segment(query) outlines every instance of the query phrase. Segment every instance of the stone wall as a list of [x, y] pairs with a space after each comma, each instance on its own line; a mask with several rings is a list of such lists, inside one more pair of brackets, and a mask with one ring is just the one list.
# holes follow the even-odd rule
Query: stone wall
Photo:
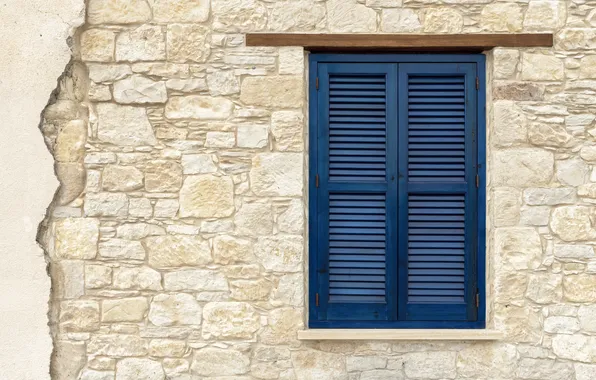
[[[53, 282], [51, 322], [56, 350], [53, 362], [53, 378], [90, 380], [307, 379], [383, 380], [388, 379], [596, 379], [596, 232], [596, 170], [596, 92], [596, 2], [535, 0], [512, 2], [481, 0], [287, 0], [88, 0], [86, 25], [78, 32], [75, 58], [53, 103], [44, 113], [44, 134], [56, 160], [57, 175], [63, 185], [43, 229]], [[412, 33], [555, 32], [554, 49], [497, 49], [489, 53], [488, 240], [490, 326], [505, 332], [500, 342], [299, 342], [295, 333], [305, 325], [306, 261], [306, 104], [305, 55], [301, 48], [245, 48], [243, 33], [250, 31]]]

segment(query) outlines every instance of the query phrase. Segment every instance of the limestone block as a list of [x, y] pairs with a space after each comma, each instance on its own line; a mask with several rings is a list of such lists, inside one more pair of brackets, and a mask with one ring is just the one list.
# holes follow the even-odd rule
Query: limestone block
[[589, 169], [588, 165], [582, 160], [578, 158], [574, 158], [566, 160], [560, 160], [556, 161], [556, 175], [558, 180], [563, 184], [571, 186], [578, 186], [584, 183], [586, 179]]
[[460, 33], [463, 27], [463, 17], [457, 10], [447, 7], [442, 7], [440, 8], [430, 8], [426, 10], [424, 21], [424, 32], [431, 33]]
[[274, 140], [274, 144], [275, 150], [282, 151], [293, 151], [298, 152], [303, 150], [304, 132], [304, 118], [302, 112], [290, 111], [278, 111], [271, 114], [271, 130]]
[[101, 103], [96, 105], [98, 137], [102, 141], [116, 145], [125, 146], [154, 145], [156, 141], [152, 127], [148, 119], [146, 109], [129, 106], [122, 106], [109, 103]]
[[81, 35], [81, 40], [80, 44], [81, 54], [81, 59], [84, 61], [109, 62], [114, 60], [114, 49], [116, 36], [114, 32], [108, 30], [98, 29], [91, 29], [84, 31]]
[[184, 174], [202, 174], [213, 173], [217, 171], [217, 167], [215, 163], [212, 155], [208, 154], [192, 154], [188, 155], [183, 155], [181, 161], [182, 166]]
[[99, 247], [99, 255], [104, 258], [119, 259], [144, 260], [146, 256], [145, 250], [140, 242], [136, 241], [131, 241], [123, 239], [111, 239], [104, 242], [100, 242]]
[[184, 64], [165, 62], [139, 62], [133, 64], [132, 67], [133, 72], [145, 74], [151, 76], [155, 76], [167, 78], [189, 78], [189, 64]]
[[300, 76], [278, 76], [276, 77], [247, 77], [242, 81], [240, 101], [247, 105], [260, 106], [275, 108], [301, 108], [304, 101], [304, 79]]
[[229, 100], [224, 98], [195, 95], [183, 96], [170, 97], [166, 105], [165, 112], [166, 119], [188, 119], [211, 120], [225, 119], [231, 116], [235, 105]]
[[190, 367], [189, 363], [186, 359], [182, 359], [164, 358], [162, 361], [162, 365], [167, 376], [174, 378], [179, 375], [183, 379], [189, 371]]
[[233, 148], [236, 144], [236, 135], [232, 132], [207, 132], [205, 142], [205, 147], [218, 148]]
[[118, 289], [151, 290], [157, 291], [162, 290], [160, 273], [148, 267], [121, 267], [117, 268], [114, 268], [113, 277], [114, 287]]
[[153, 21], [160, 23], [170, 23], [174, 22], [191, 23], [198, 23], [207, 21], [210, 13], [210, 0], [149, 0], [153, 13]]
[[115, 334], [103, 335], [96, 334], [98, 335], [92, 335], [87, 345], [87, 354], [92, 355], [100, 355], [121, 357], [140, 356], [145, 356], [148, 352], [148, 342], [136, 335]]
[[222, 71], [215, 71], [207, 75], [206, 79], [208, 88], [211, 95], [214, 96], [227, 95], [236, 94], [240, 92], [240, 87], [238, 78], [232, 70], [224, 70]]
[[264, 4], [256, 0], [212, 0], [212, 10], [214, 18], [213, 25], [214, 30], [223, 31], [227, 33], [259, 31], [264, 29], [267, 23], [267, 10]]
[[136, 240], [144, 238], [148, 236], [165, 235], [165, 229], [162, 227], [154, 224], [144, 223], [128, 223], [120, 225], [116, 229], [118, 238], [121, 238], [131, 240]]
[[401, 370], [394, 369], [392, 370], [373, 370], [365, 371], [361, 373], [360, 380], [392, 380], [405, 379]]
[[56, 257], [62, 259], [94, 259], [97, 253], [97, 244], [99, 236], [99, 221], [95, 219], [83, 218], [69, 218], [60, 220], [55, 223], [55, 238], [54, 249]]
[[580, 61], [580, 78], [596, 78], [596, 55], [589, 55], [588, 56], [582, 57]]
[[521, 210], [520, 224], [527, 226], [547, 226], [549, 223], [551, 207], [547, 206], [533, 206], [529, 207], [525, 206]]
[[532, 83], [517, 83], [506, 83], [493, 87], [493, 100], [498, 100], [530, 101], [538, 101], [544, 99], [544, 89], [542, 86]]
[[131, 24], [145, 22], [151, 20], [151, 9], [145, 0], [90, 0], [87, 6], [87, 21], [91, 24]]
[[173, 161], [158, 160], [160, 161], [152, 161], [147, 163], [145, 170], [145, 189], [149, 192], [177, 192], [182, 187], [182, 179], [183, 173], [181, 165]]
[[[326, 11], [324, 5], [320, 2], [309, 0], [301, 0], [303, 1], [281, 2], [274, 2], [270, 12], [269, 29], [274, 32], [288, 32], [292, 31], [301, 32], [319, 30], [325, 26], [325, 19]], [[280, 65], [280, 74], [282, 74]]]
[[495, 152], [493, 167], [493, 186], [500, 186], [524, 187], [545, 185], [550, 181], [554, 173], [554, 158], [552, 153], [545, 150], [534, 148], [513, 148]]
[[547, 205], [572, 204], [576, 202], [576, 190], [573, 188], [530, 188], [524, 190], [524, 202], [529, 205]]
[[345, 372], [345, 360], [343, 356], [339, 354], [331, 353], [320, 351], [304, 349], [300, 351], [292, 351], [291, 356], [292, 363], [296, 374], [296, 379], [307, 379], [330, 380], [336, 379], [337, 374]]
[[594, 229], [591, 220], [593, 213], [592, 208], [583, 206], [562, 206], [554, 209], [551, 216], [550, 226], [553, 232], [559, 236], [562, 240], [571, 242], [576, 241], [582, 241], [594, 239], [596, 238], [596, 229]]
[[528, 4], [528, 8], [526, 12], [523, 25], [524, 29], [536, 31], [552, 31], [564, 25], [566, 20], [567, 14], [565, 1], [532, 0]]
[[456, 376], [456, 352], [439, 352], [426, 352], [410, 353], [405, 355], [405, 372], [408, 377], [430, 379], [454, 379]]
[[462, 378], [485, 379], [493, 379], [500, 378], [505, 379], [512, 378], [516, 368], [517, 356], [517, 351], [514, 345], [496, 343], [498, 344], [476, 343], [465, 348], [458, 353], [457, 358], [457, 369], [459, 374]]
[[165, 103], [167, 99], [167, 92], [165, 83], [162, 81], [154, 81], [141, 75], [134, 75], [125, 79], [115, 82], [113, 89], [114, 98], [118, 103], [127, 104]]
[[514, 76], [517, 71], [517, 67], [519, 63], [520, 54], [518, 50], [498, 48], [496, 48], [493, 53], [494, 61], [494, 75], [496, 79], [509, 79]]
[[180, 357], [184, 355], [186, 350], [186, 342], [184, 341], [168, 339], [155, 339], [150, 341], [149, 348], [149, 355], [157, 357]]
[[243, 235], [267, 235], [272, 233], [273, 225], [273, 217], [270, 203], [258, 203], [244, 203], [237, 212], [234, 218], [234, 223], [238, 234]]
[[89, 77], [93, 82], [97, 83], [101, 83], [112, 82], [117, 80], [122, 79], [132, 74], [131, 67], [125, 64], [88, 64]]
[[133, 322], [142, 321], [148, 309], [148, 303], [146, 297], [134, 297], [132, 298], [125, 298], [113, 300], [104, 300], [102, 303], [102, 311], [101, 318], [102, 322]]
[[143, 185], [143, 173], [135, 167], [130, 166], [108, 165], [104, 169], [102, 177], [102, 186], [103, 190], [112, 191], [123, 191], [123, 192], [135, 190], [141, 188]]
[[154, 210], [154, 217], [159, 218], [170, 218], [174, 217], [178, 213], [179, 207], [179, 201], [175, 199], [160, 199], [155, 203]]
[[84, 274], [85, 278], [85, 287], [93, 289], [101, 288], [110, 285], [112, 282], [112, 268], [102, 265], [94, 265], [90, 264], [85, 266], [85, 270]]
[[60, 311], [59, 324], [62, 331], [69, 332], [86, 332], [98, 330], [100, 326], [99, 317], [99, 306], [98, 302], [90, 300], [69, 300], [60, 303]]
[[129, 215], [132, 217], [146, 218], [150, 218], [153, 212], [153, 209], [149, 199], [143, 198], [129, 198]]
[[162, 268], [184, 266], [201, 266], [212, 262], [211, 251], [208, 241], [204, 240], [198, 236], [172, 235], [165, 235], [163, 236], [153, 236], [145, 238], [143, 243], [148, 253], [149, 261], [149, 265], [155, 268]]
[[211, 347], [207, 347], [195, 351], [191, 366], [191, 373], [202, 376], [228, 376], [241, 375], [247, 373], [249, 369], [250, 361], [248, 355], [233, 349], [227, 349]]
[[219, 177], [211, 174], [191, 176], [186, 178], [180, 192], [180, 217], [197, 217], [201, 218], [220, 217], [226, 217], [231, 215], [234, 211], [233, 196], [233, 190], [234, 186], [230, 177], [224, 176]]
[[516, 270], [520, 270], [536, 268], [542, 258], [542, 248], [540, 236], [534, 228], [512, 228], [500, 228], [495, 231], [494, 239], [495, 251], [502, 262], [513, 267]]
[[54, 350], [52, 364], [53, 373], [52, 374], [55, 378], [55, 380], [71, 380], [77, 377], [87, 360], [85, 346], [85, 342], [77, 342], [65, 340], [54, 340]]
[[551, 316], [546, 318], [544, 322], [544, 331], [551, 333], [572, 334], [580, 330], [580, 325], [578, 319], [573, 317], [559, 316]]
[[596, 332], [596, 305], [581, 305], [578, 311], [578, 316], [580, 325], [582, 330], [589, 332]]
[[271, 311], [268, 316], [268, 324], [267, 326], [261, 335], [261, 341], [265, 344], [277, 345], [278, 344], [289, 344], [295, 341], [297, 335], [297, 331], [303, 329], [303, 317], [301, 309], [286, 307]]
[[259, 279], [257, 280], [238, 280], [230, 282], [231, 299], [239, 301], [250, 301], [267, 300], [271, 292], [273, 286], [272, 282], [266, 279]]
[[127, 358], [118, 361], [116, 375], [116, 380], [134, 380], [138, 379], [151, 380], [165, 380], [165, 374], [160, 362], [148, 359], [134, 358]]
[[538, 343], [542, 337], [542, 330], [541, 317], [539, 312], [526, 306], [521, 307], [509, 305], [496, 305], [495, 312], [495, 327], [504, 333], [506, 341], [518, 343]]
[[285, 274], [279, 277], [279, 281], [276, 288], [273, 289], [271, 299], [271, 303], [275, 305], [286, 306], [302, 306], [304, 303], [304, 276], [299, 273], [297, 274]]
[[484, 30], [502, 32], [518, 32], [522, 30], [523, 14], [521, 7], [514, 3], [496, 3], [492, 4], [489, 4], [484, 7], [481, 13], [481, 24]]
[[50, 272], [53, 280], [56, 285], [53, 289], [53, 294], [57, 297], [64, 299], [76, 299], [82, 296], [85, 291], [84, 283], [85, 279], [84, 266], [84, 261], [80, 260], [64, 260], [60, 261], [53, 261], [50, 266]]
[[559, 81], [564, 79], [565, 73], [563, 60], [552, 55], [545, 54], [523, 53], [522, 56], [522, 80], [549, 81]]
[[258, 314], [254, 308], [247, 303], [239, 302], [213, 302], [206, 304], [203, 310], [203, 328], [202, 333], [203, 339], [216, 339], [220, 340], [235, 339], [251, 339], [256, 331], [260, 328], [260, 319]]
[[375, 32], [377, 29], [377, 13], [364, 5], [359, 3], [355, 0], [329, 0], [326, 2], [328, 27], [331, 32], [349, 32], [353, 33], [360, 32]]
[[296, 153], [263, 153], [253, 156], [250, 174], [251, 188], [256, 195], [263, 196], [297, 196], [302, 195], [303, 185], [303, 158], [302, 154]]
[[86, 369], [81, 372], [81, 374], [79, 378], [81, 380], [113, 380], [115, 375], [115, 372], [111, 371], [98, 371], [87, 369]]
[[301, 200], [293, 199], [289, 204], [287, 208], [277, 216], [277, 224], [279, 231], [292, 234], [302, 234], [304, 227], [304, 206]]
[[84, 166], [78, 163], [62, 163], [56, 162], [54, 166], [56, 175], [60, 183], [59, 190], [56, 199], [58, 205], [67, 205], [76, 200], [85, 189], [86, 172]]
[[169, 24], [167, 30], [167, 53], [169, 61], [178, 63], [195, 62], [199, 63], [207, 60], [210, 54], [210, 47], [208, 43], [209, 39], [209, 29], [202, 25], [192, 24]]
[[529, 275], [529, 281], [526, 296], [533, 301], [540, 304], [547, 304], [560, 302], [562, 297], [562, 277], [560, 274], [542, 273], [533, 273]]
[[251, 241], [247, 239], [235, 238], [235, 237], [223, 235], [215, 237], [213, 241], [214, 257], [214, 261], [219, 264], [227, 265], [231, 263], [240, 262], [251, 262], [254, 258], [253, 249], [253, 245]]
[[176, 294], [159, 294], [154, 297], [151, 303], [148, 318], [151, 323], [157, 326], [197, 325], [201, 325], [201, 307], [192, 295], [181, 293]]
[[588, 363], [593, 363], [596, 359], [596, 337], [580, 335], [571, 335], [559, 334], [552, 337], [552, 347], [554, 352], [559, 358]]
[[494, 204], [493, 209], [493, 218], [495, 227], [515, 226], [520, 220], [521, 198], [521, 193], [519, 190], [510, 188], [496, 188], [493, 193], [493, 200]]
[[113, 98], [109, 86], [105, 85], [99, 85], [93, 82], [89, 82], [89, 100], [98, 102], [105, 101], [109, 101]]
[[228, 291], [228, 286], [227, 281], [224, 275], [218, 271], [199, 269], [184, 269], [164, 274], [164, 286], [166, 291]]
[[563, 293], [566, 300], [572, 302], [589, 302], [593, 303], [596, 302], [596, 275], [592, 274], [579, 274], [577, 275], [566, 275], [563, 279]]
[[565, 259], [586, 259], [595, 258], [594, 249], [591, 245], [574, 245], [556, 244], [554, 247], [554, 253], [555, 257]]
[[592, 161], [590, 162], [596, 161], [596, 146], [592, 146], [588, 145], [589, 146], [583, 146], [580, 152], [580, 156], [583, 160], [588, 161]]
[[595, 378], [596, 378], [596, 365], [585, 364], [579, 363], [574, 363], [576, 380], [591, 380]]
[[494, 284], [494, 297], [496, 303], [505, 304], [511, 304], [519, 306], [524, 305], [524, 299], [528, 284], [528, 275], [523, 272], [512, 271], [512, 272], [503, 271], [495, 274]]
[[238, 126], [237, 133], [237, 143], [238, 147], [245, 148], [265, 148], [268, 144], [268, 140], [269, 130], [268, 126], [262, 125], [248, 125], [244, 126]]
[[165, 34], [161, 26], [155, 25], [142, 25], [135, 29], [125, 31], [118, 35], [116, 42], [116, 61], [143, 61], [166, 60]]
[[387, 364], [387, 358], [375, 356], [347, 356], [346, 359], [346, 370], [349, 372], [356, 372], [372, 370], [377, 369], [381, 369], [386, 368]]
[[418, 15], [413, 9], [404, 8], [382, 9], [381, 26], [381, 31], [388, 33], [394, 33], [417, 32], [421, 31], [422, 27]]
[[564, 125], [560, 124], [532, 123], [528, 130], [529, 141], [534, 145], [539, 146], [545, 146], [557, 148], [560, 148], [568, 146], [572, 140], [572, 136], [567, 131]]
[[303, 238], [300, 236], [276, 236], [274, 237], [263, 237], [259, 238], [255, 247], [255, 253], [263, 266], [269, 271], [282, 272], [297, 272], [302, 270], [303, 244]]
[[169, 89], [182, 92], [200, 92], [205, 91], [208, 89], [206, 80], [203, 78], [193, 78], [191, 79], [170, 79], [166, 81], [166, 87]]
[[574, 375], [573, 367], [571, 363], [567, 363], [556, 361], [553, 359], [545, 359], [523, 358], [519, 363], [519, 367], [516, 372], [516, 374], [519, 378], [530, 379], [571, 379]]
[[[302, 75], [305, 69], [304, 54], [304, 49], [301, 47], [281, 47], [279, 50], [278, 65], [279, 63], [279, 74], [286, 75]], [[318, 5], [314, 5], [315, 7]]]

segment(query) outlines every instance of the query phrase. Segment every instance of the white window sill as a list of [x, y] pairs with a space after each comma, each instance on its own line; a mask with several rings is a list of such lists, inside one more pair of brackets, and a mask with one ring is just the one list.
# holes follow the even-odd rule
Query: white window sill
[[500, 331], [483, 329], [377, 329], [307, 329], [298, 331], [298, 340], [410, 340], [461, 341], [465, 340], [488, 341], [500, 340], [504, 337]]

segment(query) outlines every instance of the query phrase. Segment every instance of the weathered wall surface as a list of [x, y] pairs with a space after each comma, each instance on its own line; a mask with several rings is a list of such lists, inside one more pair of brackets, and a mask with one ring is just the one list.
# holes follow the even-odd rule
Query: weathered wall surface
[[56, 86], [56, 81], [72, 56], [66, 40], [74, 28], [82, 24], [84, 4], [82, 0], [5, 0], [0, 2], [0, 33], [2, 37], [0, 61], [0, 128], [2, 135], [0, 142], [0, 181], [2, 185], [0, 208], [0, 285], [2, 289], [0, 300], [0, 379], [41, 380], [50, 379], [49, 368], [52, 345], [47, 318], [50, 284], [43, 251], [36, 243], [37, 226], [42, 219], [57, 187], [52, 158], [39, 131], [40, 113], [47, 103], [49, 95]]
[[[56, 159], [59, 177], [63, 185], [45, 235], [54, 287], [51, 318], [57, 353], [53, 368], [55, 379], [116, 380], [149, 379], [341, 379], [358, 380], [409, 379], [596, 379], [596, 229], [592, 228], [596, 212], [596, 130], [594, 126], [596, 106], [596, 2], [580, 1], [403, 0], [255, 1], [251, 0], [89, 0], [86, 25], [80, 36], [80, 63], [73, 65], [56, 103], [45, 112], [44, 132]], [[299, 48], [244, 48], [244, 31], [450, 33], [549, 31], [557, 33], [554, 49], [497, 49], [489, 56], [489, 191], [490, 326], [503, 330], [506, 339], [493, 343], [346, 342], [298, 342], [295, 335], [305, 322], [305, 286], [306, 92], [304, 52]]]

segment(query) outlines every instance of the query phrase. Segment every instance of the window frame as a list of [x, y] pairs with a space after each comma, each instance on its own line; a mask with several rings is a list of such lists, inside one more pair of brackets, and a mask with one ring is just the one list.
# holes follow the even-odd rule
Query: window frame
[[[484, 54], [400, 54], [376, 54], [310, 53], [309, 58], [309, 72], [308, 76], [309, 90], [308, 107], [309, 113], [308, 134], [309, 138], [308, 209], [309, 214], [308, 221], [308, 261], [308, 327], [314, 329], [337, 328], [432, 329], [486, 329], [486, 155], [486, 60]], [[316, 293], [319, 287], [317, 273], [318, 252], [317, 248], [318, 238], [317, 214], [318, 210], [316, 189], [318, 158], [318, 91], [316, 87], [319, 63], [471, 63], [476, 64], [478, 81], [477, 98], [477, 158], [479, 186], [477, 192], [477, 239], [476, 243], [477, 255], [477, 282], [479, 301], [476, 321], [321, 321], [317, 319]]]

